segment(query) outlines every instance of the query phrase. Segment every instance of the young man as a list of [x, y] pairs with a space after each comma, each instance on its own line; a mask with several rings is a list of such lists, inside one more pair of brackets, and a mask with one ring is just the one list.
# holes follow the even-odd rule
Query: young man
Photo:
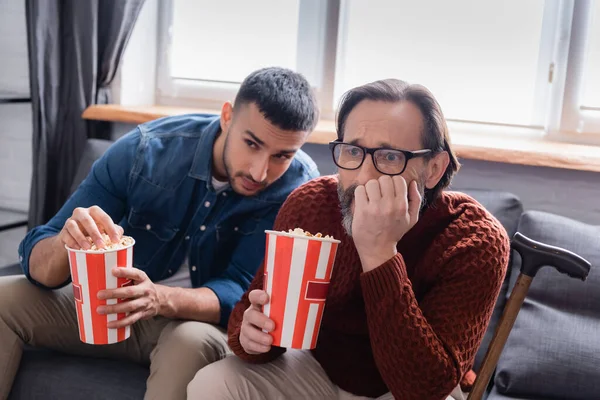
[[461, 399], [474, 378], [471, 366], [489, 321], [508, 263], [510, 242], [500, 223], [475, 201], [464, 194], [444, 191], [459, 165], [451, 149], [447, 127], [439, 105], [427, 89], [395, 80], [373, 82], [349, 91], [342, 100], [337, 121], [338, 139], [331, 144], [334, 161], [339, 168], [339, 176], [315, 179], [293, 192], [280, 211], [273, 229], [286, 230], [298, 227], [340, 239], [316, 349], [312, 351], [293, 351], [271, 346], [274, 323], [260, 311], [269, 298], [262, 290], [263, 270], [259, 270], [248, 292], [234, 310], [229, 325], [229, 343], [237, 357], [229, 357], [200, 371], [187, 388], [190, 399], [336, 399], [377, 398], [411, 400]]
[[[253, 73], [243, 82], [233, 105], [225, 103], [220, 116], [188, 115], [162, 119], [142, 125], [116, 142], [94, 166], [84, 182], [50, 222], [29, 232], [18, 249], [25, 277], [0, 278], [0, 389], [0, 399], [6, 399], [18, 368], [24, 344], [93, 356], [119, 357], [150, 364], [146, 399], [185, 399], [187, 385], [200, 368], [225, 356], [228, 352], [226, 328], [231, 310], [247, 288], [262, 260], [265, 241], [264, 230], [271, 228], [281, 205], [292, 190], [318, 175], [316, 164], [300, 149], [318, 121], [318, 108], [309, 84], [301, 75], [285, 69], [267, 68]], [[124, 234], [136, 239], [133, 269], [118, 269], [113, 275], [133, 280], [133, 287], [101, 292], [102, 299], [121, 298], [129, 301], [98, 308], [100, 314], [131, 313], [121, 322], [111, 322], [109, 327], [132, 326], [131, 339], [105, 347], [80, 343], [72, 289], [69, 285], [70, 273], [65, 247], [89, 249], [88, 236], [101, 248], [103, 232], [116, 242]]]

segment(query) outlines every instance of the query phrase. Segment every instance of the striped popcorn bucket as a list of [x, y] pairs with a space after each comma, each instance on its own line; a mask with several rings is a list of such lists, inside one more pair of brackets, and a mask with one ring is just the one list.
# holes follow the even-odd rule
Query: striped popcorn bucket
[[80, 340], [85, 343], [96, 345], [114, 344], [130, 338], [130, 327], [115, 329], [109, 329], [106, 325], [111, 321], [124, 319], [129, 313], [101, 315], [96, 311], [99, 306], [117, 304], [124, 301], [120, 299], [99, 300], [96, 295], [100, 290], [113, 289], [130, 285], [131, 281], [127, 279], [114, 277], [111, 272], [113, 267], [131, 268], [133, 264], [133, 245], [116, 250], [96, 251], [88, 251], [72, 249], [67, 247], [69, 261], [78, 322]]
[[298, 349], [313, 349], [316, 345], [338, 245], [341, 241], [330, 239], [304, 236], [276, 231], [265, 231], [267, 235], [265, 255], [264, 289], [270, 297], [269, 301], [263, 308], [263, 313], [275, 322], [275, 329], [271, 332], [274, 346]]

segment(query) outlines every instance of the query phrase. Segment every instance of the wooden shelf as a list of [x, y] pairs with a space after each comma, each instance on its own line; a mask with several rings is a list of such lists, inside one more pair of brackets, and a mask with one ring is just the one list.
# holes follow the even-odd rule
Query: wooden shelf
[[[540, 139], [520, 138], [501, 136], [494, 136], [457, 133], [452, 133], [452, 139], [453, 147], [460, 158], [515, 164], [600, 172], [600, 146], [571, 144]], [[109, 121], [136, 124], [144, 123], [161, 117], [193, 113], [218, 113], [218, 111], [182, 107], [156, 106], [93, 105], [87, 108], [83, 114], [83, 119]], [[309, 143], [326, 144], [336, 138], [334, 121], [320, 121], [308, 140]]]

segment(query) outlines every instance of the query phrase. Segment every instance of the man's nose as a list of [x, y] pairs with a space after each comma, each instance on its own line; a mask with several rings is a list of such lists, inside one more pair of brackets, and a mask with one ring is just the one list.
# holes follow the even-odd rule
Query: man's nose
[[269, 165], [268, 160], [258, 160], [252, 164], [250, 172], [252, 179], [256, 182], [262, 182], [266, 180], [268, 171], [268, 167]]
[[365, 185], [369, 180], [378, 179], [382, 175], [375, 167], [372, 156], [373, 155], [367, 154], [364, 161], [359, 170], [359, 174], [358, 174], [356, 182], [360, 185]]

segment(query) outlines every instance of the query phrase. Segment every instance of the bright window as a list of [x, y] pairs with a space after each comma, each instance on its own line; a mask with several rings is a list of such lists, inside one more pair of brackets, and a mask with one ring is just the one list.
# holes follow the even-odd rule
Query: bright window
[[240, 82], [251, 72], [262, 67], [274, 65], [291, 68], [295, 68], [296, 60], [298, 33], [299, 0], [231, 0], [225, 1], [203, 0], [174, 0], [173, 5], [173, 15], [171, 61], [171, 77], [181, 79], [214, 81], [221, 82]]
[[232, 0], [225, 2], [210, 0], [159, 0], [159, 50], [157, 54], [157, 103], [215, 109], [225, 101], [233, 99], [241, 81], [251, 72], [261, 67], [278, 65], [304, 73], [316, 90], [323, 119], [333, 119], [341, 95], [350, 88], [378, 79], [395, 78], [425, 85], [436, 96], [449, 120], [470, 124], [482, 131], [500, 130], [519, 135], [525, 131], [573, 142], [600, 143], [600, 66], [600, 1], [530, 0], [483, 1], [479, 0], [253, 0]]
[[588, 47], [585, 59], [583, 93], [582, 106], [596, 108], [600, 111], [600, 5], [600, 1], [596, 1], [591, 12], [591, 21]]
[[505, 0], [497, 2], [474, 0], [435, 1], [389, 0], [348, 0], [346, 12], [343, 43], [338, 60], [340, 91], [384, 77], [391, 77], [425, 85], [433, 92], [443, 107], [446, 117], [451, 119], [531, 125], [535, 106], [544, 5], [543, 0]]

